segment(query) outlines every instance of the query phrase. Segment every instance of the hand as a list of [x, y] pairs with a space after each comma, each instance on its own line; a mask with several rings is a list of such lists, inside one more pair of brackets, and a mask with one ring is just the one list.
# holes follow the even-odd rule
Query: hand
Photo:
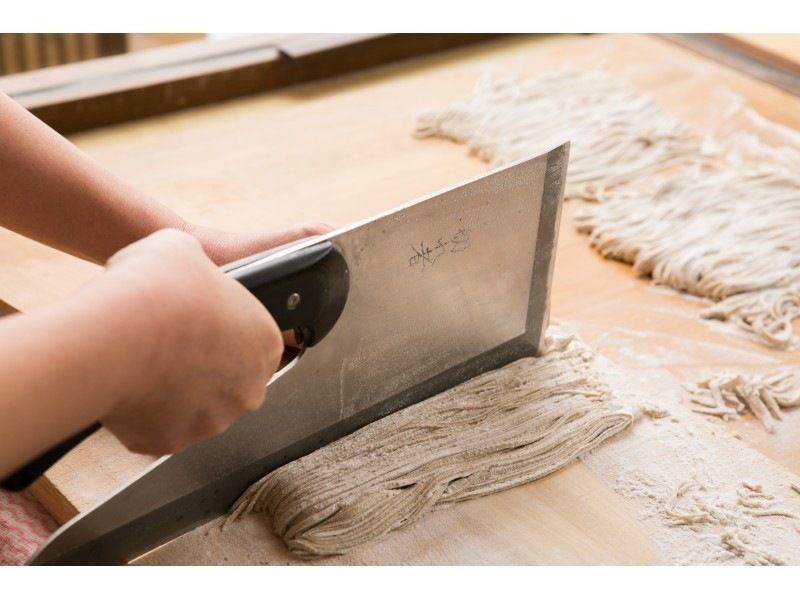
[[258, 408], [264, 400], [266, 383], [277, 368], [284, 346], [280, 330], [262, 305], [240, 285], [223, 274], [205, 254], [197, 240], [185, 233], [169, 229], [160, 231], [121, 250], [110, 259], [101, 281], [116, 294], [117, 309], [127, 314], [136, 339], [128, 366], [135, 375], [126, 391], [103, 420], [103, 424], [132, 451], [158, 455], [176, 452], [203, 438], [221, 433], [240, 415]]
[[[198, 240], [206, 253], [216, 264], [221, 266], [251, 255], [282, 245], [310, 237], [324, 234], [333, 230], [329, 225], [316, 223], [318, 224], [303, 224], [280, 230], [254, 233], [232, 233], [206, 227], [187, 225], [183, 228]], [[288, 362], [296, 353], [297, 343], [293, 331], [285, 331], [283, 336], [285, 345], [290, 348], [284, 356], [284, 361]]]
[[187, 225], [186, 230], [200, 242], [207, 255], [218, 265], [223, 265], [237, 260], [278, 246], [309, 237], [324, 234], [333, 230], [330, 226], [323, 224], [304, 224], [281, 230], [252, 233], [231, 233], [205, 227]]

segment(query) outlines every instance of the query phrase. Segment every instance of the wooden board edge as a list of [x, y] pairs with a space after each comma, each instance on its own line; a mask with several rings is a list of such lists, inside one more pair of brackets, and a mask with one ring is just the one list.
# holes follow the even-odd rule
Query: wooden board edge
[[[42, 506], [55, 519], [58, 524], [62, 524], [78, 514], [78, 510], [63, 493], [58, 490], [46, 476], [40, 476], [27, 490]], [[0, 317], [19, 313], [19, 311], [11, 305], [0, 299]]]
[[[175, 46], [148, 50], [146, 67], [136, 53], [55, 67], [37, 72], [0, 78], [0, 87], [39, 118], [61, 133], [66, 134], [151, 116], [326, 78], [475, 43], [496, 37], [500, 34], [323, 34], [264, 36], [260, 44], [232, 49], [230, 39], [212, 39], [195, 42], [177, 61]], [[92, 78], [85, 73], [95, 66], [103, 74]]]
[[46, 476], [40, 476], [27, 490], [42, 506], [53, 518], [60, 525], [62, 525], [74, 517], [79, 514], [79, 509], [61, 492], [54, 485]]
[[656, 34], [660, 37], [743, 73], [771, 84], [800, 97], [800, 63], [730, 35], [717, 33], [705, 34]]

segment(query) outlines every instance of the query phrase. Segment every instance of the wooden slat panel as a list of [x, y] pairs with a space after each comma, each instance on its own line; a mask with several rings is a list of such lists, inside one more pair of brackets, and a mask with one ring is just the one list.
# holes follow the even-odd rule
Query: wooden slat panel
[[44, 65], [41, 55], [41, 49], [36, 34], [27, 33], [23, 35], [23, 41], [25, 60], [25, 70], [28, 71], [39, 68]]
[[0, 34], [0, 74], [10, 74], [18, 72], [22, 70], [18, 64], [20, 56], [19, 50], [16, 47], [16, 34]]
[[82, 60], [93, 59], [125, 52], [125, 34], [67, 33], [5, 33], [0, 35], [0, 75], [7, 75], [76, 62]]

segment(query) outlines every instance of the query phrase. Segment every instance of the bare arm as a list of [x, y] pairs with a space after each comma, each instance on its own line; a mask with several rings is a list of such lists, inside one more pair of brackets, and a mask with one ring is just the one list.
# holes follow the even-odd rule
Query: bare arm
[[311, 225], [273, 232], [233, 234], [195, 226], [111, 174], [0, 92], [0, 225], [62, 250], [109, 267], [73, 297], [33, 314], [0, 318], [0, 476], [5, 475], [44, 450], [98, 419], [131, 450], [153, 454], [171, 453], [226, 428], [240, 413], [257, 408], [265, 397], [264, 385], [277, 365], [284, 343], [272, 318], [252, 296], [214, 267], [265, 249], [328, 230], [324, 225]]
[[119, 249], [161, 228], [187, 229], [187, 223], [171, 210], [151, 200], [107, 171], [4, 94], [0, 94], [0, 192], [0, 225], [62, 250], [98, 263], [103, 263]]
[[173, 453], [206, 436], [220, 433], [242, 413], [257, 408], [265, 398], [265, 384], [277, 367], [283, 348], [281, 333], [268, 313], [242, 286], [227, 277], [208, 259], [195, 239], [179, 231], [161, 231], [122, 250], [112, 258], [106, 270], [69, 299], [32, 314], [0, 317], [0, 479], [57, 442], [100, 419], [130, 450], [151, 454]]
[[198, 239], [206, 253], [219, 265], [270, 247], [330, 230], [323, 225], [302, 225], [287, 230], [242, 234], [234, 234], [196, 226], [186, 221], [173, 211], [116, 177], [4, 94], [0, 93], [0, 225], [68, 253], [102, 264], [118, 250], [160, 229], [173, 228], [188, 232]]

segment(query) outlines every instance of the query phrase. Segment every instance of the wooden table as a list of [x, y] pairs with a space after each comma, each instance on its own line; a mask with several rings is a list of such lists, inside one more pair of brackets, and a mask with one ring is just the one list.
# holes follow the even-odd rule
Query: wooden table
[[[338, 79], [76, 135], [72, 141], [103, 164], [197, 223], [235, 230], [252, 230], [303, 221], [321, 221], [340, 226], [483, 172], [487, 166], [466, 154], [464, 147], [440, 140], [419, 140], [412, 137], [416, 114], [429, 107], [440, 107], [466, 94], [485, 71], [533, 75], [554, 69], [568, 60], [579, 66], [604, 66], [629, 78], [691, 124], [703, 127], [723, 87], [744, 96], [752, 107], [769, 119], [800, 129], [800, 98], [705, 60], [666, 41], [649, 37], [629, 36], [544, 36], [506, 39]], [[420, 524], [339, 562], [424, 563], [653, 563], [653, 546], [618, 495], [580, 461], [541, 481], [433, 514]], [[570, 224], [577, 204], [569, 204], [564, 211], [554, 283], [553, 316], [575, 325], [587, 342], [624, 369], [643, 374], [656, 368], [684, 381], [723, 367], [747, 371], [798, 363], [798, 352], [775, 352], [701, 321], [697, 300], [656, 291], [647, 281], [635, 278], [627, 266], [599, 258]], [[101, 431], [53, 468], [34, 490], [48, 508], [60, 521], [86, 509], [140, 471], [151, 459], [129, 454], [110, 435]], [[97, 272], [98, 268], [0, 229], [0, 299], [27, 313], [69, 294]], [[786, 435], [769, 436], [753, 420], [731, 424], [748, 444], [795, 472], [800, 472], [800, 437], [787, 442]], [[206, 542], [200, 533], [174, 547], [169, 545], [145, 558], [149, 562], [223, 562], [237, 559], [235, 549]], [[237, 534], [238, 552], [261, 549], [267, 562], [288, 562], [287, 553], [266, 528], [249, 523], [248, 532]], [[789, 414], [783, 428], [797, 427], [800, 410]]]
[[784, 33], [760, 34], [753, 34], [741, 33], [739, 34], [734, 34], [733, 37], [761, 49], [772, 53], [792, 62], [800, 66], [800, 35]]

